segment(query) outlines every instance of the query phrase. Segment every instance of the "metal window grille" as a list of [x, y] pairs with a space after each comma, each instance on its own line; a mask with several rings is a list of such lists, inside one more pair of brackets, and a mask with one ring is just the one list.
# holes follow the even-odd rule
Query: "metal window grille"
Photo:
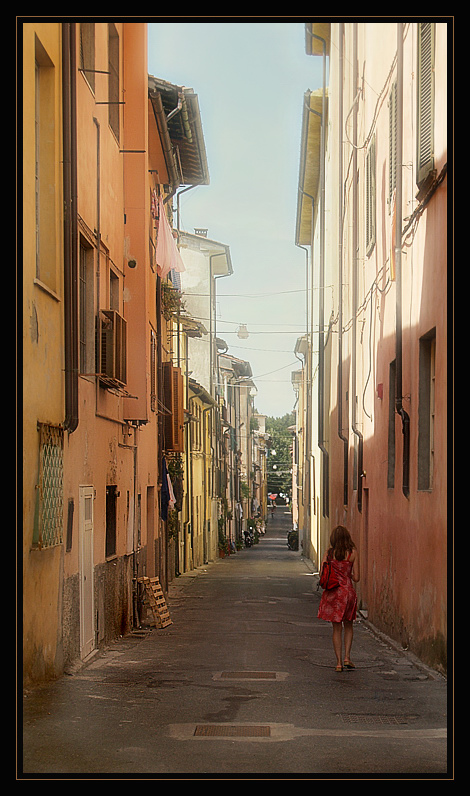
[[63, 537], [63, 431], [61, 427], [38, 423], [38, 430], [40, 435], [39, 450], [38, 519], [33, 542], [39, 548], [51, 547], [62, 543]]

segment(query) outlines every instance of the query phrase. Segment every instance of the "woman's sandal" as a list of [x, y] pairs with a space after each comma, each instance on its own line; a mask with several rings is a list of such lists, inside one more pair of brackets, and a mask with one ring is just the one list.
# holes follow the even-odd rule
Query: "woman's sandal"
[[335, 669], [335, 672], [342, 672], [343, 670], [343, 666], [341, 665], [337, 665]]
[[345, 660], [344, 663], [344, 667], [347, 669], [354, 669], [355, 667], [355, 665], [349, 660]]

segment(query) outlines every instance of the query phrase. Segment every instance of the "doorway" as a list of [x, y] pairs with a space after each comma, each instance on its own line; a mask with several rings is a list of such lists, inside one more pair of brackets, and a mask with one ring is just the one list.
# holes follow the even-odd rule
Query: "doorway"
[[80, 592], [80, 656], [82, 660], [88, 657], [95, 647], [94, 616], [94, 575], [93, 552], [93, 518], [94, 490], [93, 486], [80, 486], [79, 491], [79, 570]]

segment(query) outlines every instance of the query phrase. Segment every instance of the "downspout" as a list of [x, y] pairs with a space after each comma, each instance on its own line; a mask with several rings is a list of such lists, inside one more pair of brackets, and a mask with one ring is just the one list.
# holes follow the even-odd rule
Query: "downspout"
[[[356, 383], [357, 356], [356, 352], [357, 340], [357, 294], [358, 290], [357, 279], [358, 249], [358, 231], [357, 226], [358, 200], [357, 177], [357, 105], [355, 101], [353, 116], [353, 166], [352, 170], [353, 188], [353, 222], [352, 249], [353, 261], [352, 265], [353, 277], [352, 305], [353, 322], [352, 345], [352, 429], [358, 441], [357, 474], [357, 505], [359, 512], [362, 512], [362, 504], [363, 454], [363, 436], [357, 426]], [[358, 74], [357, 65], [357, 23], [353, 24], [354, 33], [353, 44], [353, 88], [356, 95]]]
[[402, 235], [402, 170], [403, 148], [403, 23], [397, 23], [397, 140], [396, 163], [396, 225], [394, 247], [395, 245], [396, 279], [396, 396], [395, 401], [397, 414], [402, 418], [403, 448], [402, 490], [405, 497], [409, 498], [409, 463], [410, 441], [410, 417], [403, 407], [402, 371], [403, 367], [402, 340]]
[[[212, 260], [214, 257], [226, 255], [226, 252], [220, 252], [210, 256], [210, 262], [211, 280], [210, 287], [211, 313], [212, 311], [212, 303], [214, 303], [214, 334], [215, 350], [217, 347], [216, 343], [217, 333], [216, 297], [217, 298], [216, 280], [231, 275], [230, 273], [224, 274], [217, 274], [213, 275]], [[219, 355], [216, 349], [215, 353], [216, 358], [217, 386], [219, 385]], [[212, 398], [217, 394], [217, 390], [213, 390], [212, 370], [213, 362], [211, 368], [211, 387], [210, 394]], [[211, 350], [211, 356], [212, 358], [213, 345], [213, 341], [210, 342]], [[214, 292], [212, 296], [212, 278], [214, 282]], [[212, 315], [211, 317], [211, 323], [212, 325]]]
[[[203, 489], [204, 501], [204, 527], [203, 531], [204, 553], [204, 563], [207, 563], [209, 559], [209, 533], [206, 522], [208, 492], [207, 465], [207, 459], [209, 455], [207, 449], [207, 432], [210, 427], [208, 420], [207, 413], [212, 410], [212, 406], [203, 409], [203, 451], [204, 473]], [[212, 504], [210, 504], [211, 513], [210, 515], [212, 519]], [[212, 483], [212, 477], [209, 482]]]
[[338, 437], [343, 441], [343, 503], [346, 508], [348, 504], [348, 439], [343, 433], [342, 427], [343, 405], [343, 190], [342, 186], [343, 162], [342, 134], [343, 130], [343, 41], [344, 23], [339, 23], [339, 80], [338, 137], [338, 219], [339, 227], [338, 231], [339, 241], [338, 261], [339, 269], [339, 318], [338, 341], [338, 369], [337, 392], [338, 414]]
[[320, 176], [320, 268], [319, 295], [319, 381], [318, 392], [319, 396], [318, 407], [318, 444], [323, 456], [323, 516], [329, 517], [329, 455], [325, 445], [324, 432], [324, 333], [324, 282], [325, 260], [325, 157], [326, 139], [325, 132], [326, 110], [326, 40], [312, 33], [312, 37], [322, 42], [323, 52], [323, 79], [322, 102], [321, 131]]
[[78, 231], [77, 208], [77, 149], [76, 126], [76, 31], [75, 23], [64, 23], [62, 27], [63, 103], [63, 163], [64, 219], [64, 300], [65, 396], [65, 411], [64, 428], [71, 434], [78, 426], [78, 373], [79, 369], [78, 352]]
[[[307, 465], [304, 475], [304, 482], [305, 492], [303, 496], [304, 504], [307, 508], [307, 519], [308, 527], [310, 527], [312, 514], [311, 507], [314, 491], [312, 487], [313, 471], [312, 458], [313, 460], [312, 439], [313, 419], [311, 410], [313, 405], [312, 397], [313, 395], [313, 351], [314, 329], [314, 318], [313, 303], [314, 299], [313, 282], [313, 262], [315, 201], [314, 197], [301, 188], [301, 193], [311, 200], [312, 207], [311, 212], [311, 267], [312, 275], [311, 279], [310, 314], [310, 331], [308, 327], [308, 317], [307, 320], [307, 341], [308, 347], [306, 360], [307, 370], [307, 393], [305, 454]], [[318, 112], [306, 105], [307, 110], [311, 113], [318, 115]], [[306, 265], [307, 270], [306, 281], [308, 281], [308, 261]], [[307, 297], [307, 316], [308, 314], [308, 295]]]
[[[312, 379], [312, 358], [313, 342], [312, 335], [309, 334], [309, 306], [308, 283], [308, 272], [309, 268], [308, 259], [308, 249], [300, 244], [295, 244], [306, 252], [305, 260], [305, 271], [306, 303], [305, 310], [306, 316], [305, 320], [307, 347], [307, 351], [304, 357], [304, 367], [306, 375], [306, 393], [304, 447], [304, 459], [308, 466], [303, 468], [302, 499], [302, 505], [305, 507], [304, 512], [304, 528], [302, 529], [304, 536], [304, 545], [303, 549], [306, 550], [307, 533], [305, 511], [310, 511], [310, 469], [311, 463], [310, 414]], [[309, 197], [312, 201], [312, 209], [314, 205], [313, 197]], [[311, 293], [313, 298], [313, 279]], [[312, 212], [312, 230], [313, 228], [313, 210]], [[312, 269], [313, 267], [313, 256], [312, 258]], [[299, 506], [299, 498], [297, 497], [298, 504]]]
[[[101, 152], [100, 129], [100, 124], [96, 117], [93, 117], [93, 121], [96, 127], [96, 217], [96, 282], [97, 308], [99, 314], [100, 308], [100, 265], [101, 243], [101, 203], [100, 199], [101, 189]], [[98, 408], [98, 379], [96, 379], [95, 393], [96, 411]]]

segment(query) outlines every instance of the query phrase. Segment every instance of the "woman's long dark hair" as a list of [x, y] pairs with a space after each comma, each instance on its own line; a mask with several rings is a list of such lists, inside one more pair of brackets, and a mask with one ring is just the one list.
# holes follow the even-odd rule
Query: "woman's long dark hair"
[[329, 552], [336, 560], [341, 561], [345, 559], [347, 553], [350, 553], [355, 547], [349, 532], [344, 526], [338, 525], [333, 530], [330, 537], [330, 547]]

